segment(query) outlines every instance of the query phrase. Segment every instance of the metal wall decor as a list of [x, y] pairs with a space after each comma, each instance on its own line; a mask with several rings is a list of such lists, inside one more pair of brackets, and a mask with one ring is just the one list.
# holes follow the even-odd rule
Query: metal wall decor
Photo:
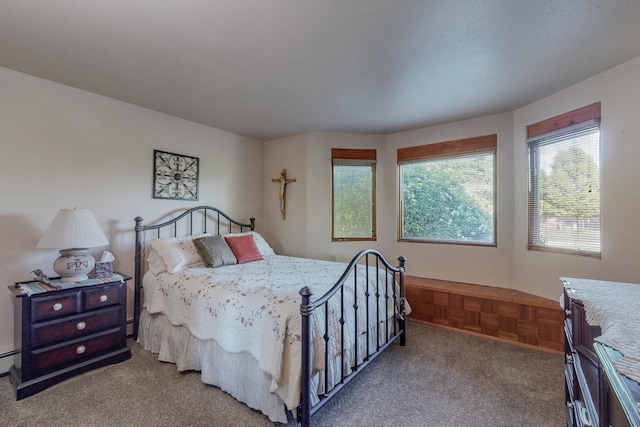
[[158, 150], [154, 150], [154, 173], [153, 198], [164, 199], [185, 200], [198, 201], [199, 172], [199, 158], [162, 151]]

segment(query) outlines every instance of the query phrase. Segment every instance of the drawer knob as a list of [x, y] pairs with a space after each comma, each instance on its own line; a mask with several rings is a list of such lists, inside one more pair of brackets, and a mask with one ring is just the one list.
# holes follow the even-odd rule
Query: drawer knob
[[86, 351], [86, 347], [81, 345], [76, 348], [76, 353], [78, 354], [82, 354]]
[[82, 330], [86, 328], [86, 323], [82, 321], [77, 323], [76, 327], [78, 330]]
[[100, 296], [99, 299], [100, 302], [106, 302], [108, 298], [106, 294], [105, 296], [104, 294]]
[[56, 303], [52, 307], [54, 311], [60, 311], [63, 307], [62, 303], [58, 303], [60, 302]]

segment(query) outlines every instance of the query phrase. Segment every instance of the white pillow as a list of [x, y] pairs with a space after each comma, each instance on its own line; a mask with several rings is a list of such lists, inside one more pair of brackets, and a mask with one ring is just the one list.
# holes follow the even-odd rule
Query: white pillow
[[276, 255], [272, 248], [260, 234], [254, 231], [249, 232], [235, 233], [231, 233], [223, 234], [223, 236], [228, 236], [228, 237], [232, 236], [253, 235], [254, 241], [261, 255], [263, 256]]
[[[205, 266], [193, 242], [194, 239], [212, 235], [209, 233], [181, 237], [163, 238], [156, 239], [150, 242], [152, 249], [155, 250], [166, 266], [167, 272], [174, 274], [188, 267], [192, 267]], [[158, 265], [154, 259], [156, 270]]]
[[166, 265], [163, 260], [155, 249], [151, 249], [147, 258], [148, 265], [148, 269], [155, 275], [159, 274], [167, 270]]

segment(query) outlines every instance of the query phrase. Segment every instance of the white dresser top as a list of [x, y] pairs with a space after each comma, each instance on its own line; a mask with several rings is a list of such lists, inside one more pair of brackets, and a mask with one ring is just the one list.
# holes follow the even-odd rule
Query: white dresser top
[[587, 323], [593, 326], [600, 326], [602, 330], [602, 335], [594, 339], [604, 344], [620, 352], [624, 357], [614, 362], [615, 369], [621, 374], [635, 381], [640, 383], [640, 284], [562, 277], [561, 280], [566, 290], [571, 297], [580, 301], [584, 304]]

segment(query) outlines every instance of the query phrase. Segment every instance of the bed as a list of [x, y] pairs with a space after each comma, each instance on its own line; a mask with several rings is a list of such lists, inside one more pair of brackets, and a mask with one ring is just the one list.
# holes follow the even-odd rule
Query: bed
[[245, 222], [233, 219], [219, 209], [208, 206], [199, 206], [174, 215], [172, 219], [157, 224], [145, 225], [140, 217], [135, 218], [136, 245], [135, 258], [133, 335], [144, 348], [158, 355], [158, 360], [175, 363], [179, 371], [198, 370], [203, 382], [220, 388], [250, 407], [262, 412], [273, 422], [288, 423], [288, 413], [304, 426], [310, 425], [311, 416], [394, 341], [405, 346], [405, 316], [409, 308], [404, 297], [404, 257], [398, 258], [399, 266], [393, 266], [375, 249], [362, 250], [349, 264], [276, 255], [271, 247], [255, 229], [255, 219]]

